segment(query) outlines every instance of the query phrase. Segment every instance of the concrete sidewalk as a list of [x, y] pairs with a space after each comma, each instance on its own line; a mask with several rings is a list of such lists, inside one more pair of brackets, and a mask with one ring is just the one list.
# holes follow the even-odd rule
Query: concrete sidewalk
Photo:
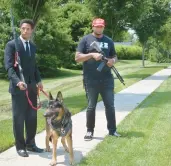
[[[171, 74], [171, 68], [167, 68], [162, 70], [147, 78], [143, 80], [136, 83], [120, 92], [115, 95], [115, 100], [116, 116], [117, 124], [120, 122], [147, 97], [157, 88], [161, 85], [162, 82], [168, 78]], [[107, 133], [106, 120], [103, 103], [99, 102], [97, 106], [96, 115], [96, 126], [94, 136], [94, 140], [86, 142], [83, 138], [85, 134], [86, 128], [85, 123], [86, 125], [86, 113], [87, 112], [83, 111], [73, 116], [72, 115], [73, 127], [73, 143], [75, 159], [75, 163], [77, 163], [90, 151], [100, 142], [103, 140]], [[52, 155], [51, 153], [47, 152], [39, 154], [35, 153], [29, 153], [30, 156], [27, 158], [22, 158], [17, 155], [14, 146], [6, 151], [0, 154], [0, 165], [3, 166], [45, 166], [49, 165]], [[61, 145], [60, 140], [57, 152], [57, 165], [62, 166], [69, 165], [69, 154], [65, 153], [63, 148]], [[39, 147], [45, 148], [45, 133], [44, 131], [36, 136], [36, 142]]]

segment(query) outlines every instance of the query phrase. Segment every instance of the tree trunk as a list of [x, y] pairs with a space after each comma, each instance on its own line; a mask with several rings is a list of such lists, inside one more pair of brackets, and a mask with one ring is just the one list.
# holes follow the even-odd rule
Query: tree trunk
[[144, 56], [145, 52], [146, 43], [145, 41], [143, 45], [142, 58], [142, 67], [145, 67], [145, 54]]

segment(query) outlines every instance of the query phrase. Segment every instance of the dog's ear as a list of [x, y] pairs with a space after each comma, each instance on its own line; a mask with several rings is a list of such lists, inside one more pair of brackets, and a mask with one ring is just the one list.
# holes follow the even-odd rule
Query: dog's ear
[[53, 97], [50, 91], [49, 93], [49, 100], [53, 100]]
[[57, 95], [56, 100], [60, 101], [62, 104], [63, 100], [63, 97], [61, 91], [59, 91]]

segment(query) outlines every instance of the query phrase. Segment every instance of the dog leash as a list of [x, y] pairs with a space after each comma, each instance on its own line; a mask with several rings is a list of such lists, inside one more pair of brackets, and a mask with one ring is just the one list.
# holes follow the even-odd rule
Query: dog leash
[[38, 93], [37, 94], [39, 102], [38, 107], [34, 107], [32, 102], [29, 97], [28, 90], [27, 88], [26, 91], [26, 95], [28, 102], [32, 109], [35, 109], [33, 110], [37, 111], [41, 108], [42, 104], [41, 105], [39, 94], [39, 90], [48, 98], [49, 98], [49, 95], [43, 90], [42, 90], [38, 89]]

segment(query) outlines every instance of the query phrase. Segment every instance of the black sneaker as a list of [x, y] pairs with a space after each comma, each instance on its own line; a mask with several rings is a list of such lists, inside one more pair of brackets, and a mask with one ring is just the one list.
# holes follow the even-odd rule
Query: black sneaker
[[115, 131], [114, 133], [109, 133], [110, 136], [121, 137], [121, 135]]
[[85, 136], [84, 135], [84, 140], [87, 141], [91, 141], [93, 138], [93, 132], [87, 132]]

